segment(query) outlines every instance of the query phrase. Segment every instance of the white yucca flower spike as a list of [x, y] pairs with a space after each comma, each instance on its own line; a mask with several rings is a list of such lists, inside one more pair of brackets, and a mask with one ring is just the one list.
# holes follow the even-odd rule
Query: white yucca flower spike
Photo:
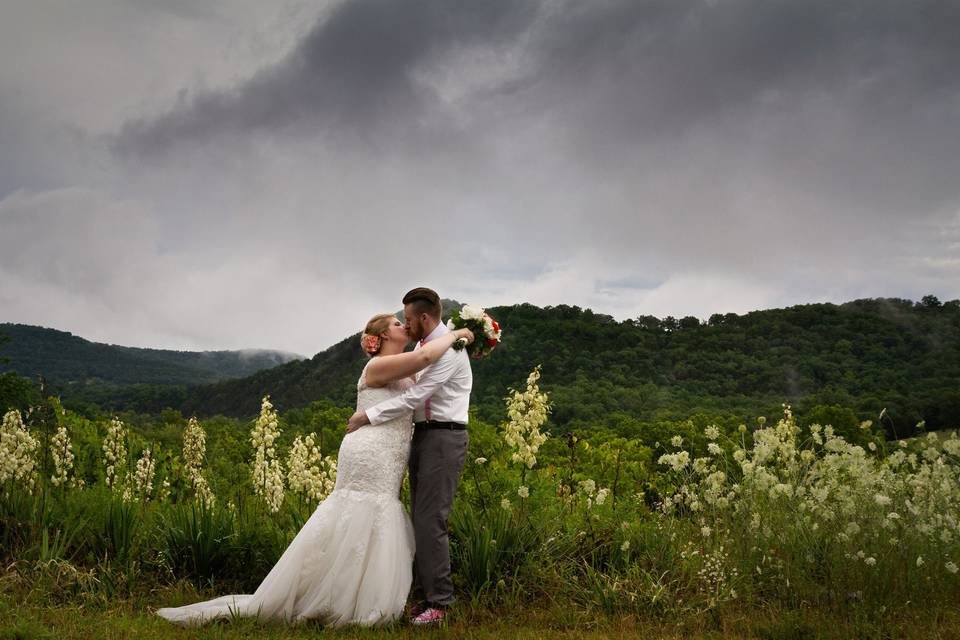
[[547, 394], [540, 391], [538, 384], [541, 366], [539, 364], [528, 376], [526, 389], [522, 392], [512, 389], [506, 401], [508, 421], [505, 426], [504, 440], [514, 451], [511, 457], [512, 461], [520, 463], [532, 468], [536, 463], [536, 455], [540, 447], [547, 439], [546, 434], [541, 433], [540, 428], [546, 421], [550, 408]]
[[[135, 471], [133, 475], [133, 485], [131, 488], [136, 497], [143, 501], [149, 500], [153, 491], [153, 482], [156, 463], [152, 455], [150, 448], [146, 448], [142, 453], [136, 464]], [[124, 496], [124, 500], [129, 500], [131, 496], [130, 491], [125, 491]]]
[[116, 492], [122, 493], [127, 480], [127, 452], [126, 445], [127, 433], [124, 424], [117, 418], [113, 418], [109, 426], [102, 445], [102, 450], [104, 454], [105, 476], [105, 484]]
[[251, 440], [254, 450], [254, 458], [251, 471], [254, 492], [264, 500], [271, 512], [278, 512], [282, 504], [284, 496], [284, 482], [282, 466], [276, 454], [275, 443], [280, 434], [278, 416], [269, 400], [269, 395], [262, 399], [261, 412], [251, 431]]
[[73, 467], [75, 457], [72, 450], [72, 444], [66, 429], [65, 425], [59, 425], [56, 433], [50, 441], [50, 450], [54, 468], [51, 478], [51, 482], [55, 487], [67, 484], [69, 474]]
[[11, 410], [4, 414], [2, 425], [0, 429], [0, 484], [10, 480], [27, 482], [28, 486], [32, 488], [34, 481], [34, 471], [36, 463], [35, 454], [38, 447], [38, 440], [30, 435], [24, 424], [19, 410]]
[[193, 486], [196, 499], [209, 507], [214, 501], [214, 496], [205, 477], [202, 473], [203, 462], [205, 454], [205, 444], [206, 434], [196, 417], [191, 417], [183, 435], [183, 453], [184, 467], [189, 480]]
[[325, 499], [334, 489], [336, 482], [336, 460], [330, 456], [323, 457], [319, 448], [316, 444], [316, 433], [311, 433], [305, 437], [299, 436], [295, 439], [288, 458], [288, 472], [287, 476], [290, 489], [314, 502], [318, 503]]

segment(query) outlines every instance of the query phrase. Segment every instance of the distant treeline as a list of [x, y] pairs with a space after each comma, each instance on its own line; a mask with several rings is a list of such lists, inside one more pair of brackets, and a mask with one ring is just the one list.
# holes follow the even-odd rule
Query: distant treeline
[[[522, 385], [533, 365], [543, 364], [542, 387], [550, 393], [554, 405], [550, 428], [558, 433], [604, 427], [625, 435], [652, 421], [680, 419], [694, 414], [727, 415], [732, 419], [779, 414], [781, 403], [792, 403], [799, 415], [842, 411], [844, 421], [878, 419], [890, 436], [909, 435], [921, 420], [929, 430], [960, 426], [960, 301], [941, 302], [931, 295], [917, 302], [899, 299], [864, 299], [839, 305], [815, 304], [738, 314], [714, 314], [705, 323], [693, 317], [680, 318], [644, 316], [619, 322], [609, 316], [568, 305], [543, 308], [525, 304], [488, 309], [504, 328], [504, 341], [489, 359], [474, 363], [475, 382], [472, 403], [481, 419], [495, 423], [503, 419], [503, 401], [508, 387]], [[84, 390], [60, 387], [66, 406], [155, 412], [168, 405], [187, 414], [246, 417], [257, 413], [261, 396], [269, 394], [279, 410], [302, 407], [322, 398], [344, 408], [354, 405], [356, 380], [365, 361], [354, 335], [310, 359], [290, 362], [243, 378], [190, 387], [186, 385], [93, 385]]]
[[92, 342], [63, 331], [21, 324], [0, 324], [0, 334], [7, 337], [0, 345], [0, 370], [10, 370], [26, 377], [42, 376], [60, 385], [93, 386], [102, 383], [115, 390], [116, 386], [138, 384], [187, 386], [214, 382], [228, 378], [244, 377], [260, 370], [288, 362], [299, 356], [282, 352], [262, 350], [193, 352], [126, 347]]

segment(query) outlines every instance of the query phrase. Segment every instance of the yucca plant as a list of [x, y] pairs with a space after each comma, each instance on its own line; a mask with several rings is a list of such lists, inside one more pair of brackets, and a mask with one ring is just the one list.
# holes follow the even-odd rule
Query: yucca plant
[[453, 533], [452, 558], [456, 571], [464, 583], [464, 587], [472, 596], [479, 596], [500, 580], [515, 575], [527, 554], [539, 545], [540, 533], [534, 528], [526, 517], [519, 517], [505, 510], [489, 512], [485, 515], [468, 504], [456, 504], [450, 522]]
[[127, 564], [132, 558], [135, 538], [140, 526], [140, 522], [137, 505], [124, 502], [118, 499], [111, 499], [100, 529], [99, 536], [101, 548], [107, 553], [111, 559], [120, 564]]
[[198, 500], [185, 504], [173, 505], [160, 519], [160, 554], [167, 567], [178, 577], [187, 577], [198, 587], [208, 585], [217, 577], [224, 577], [227, 573], [232, 549], [231, 540], [236, 537], [234, 516], [227, 510]]

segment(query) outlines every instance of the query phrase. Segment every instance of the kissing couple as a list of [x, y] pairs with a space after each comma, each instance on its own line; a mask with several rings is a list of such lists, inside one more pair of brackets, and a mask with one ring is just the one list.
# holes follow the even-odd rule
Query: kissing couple
[[[369, 359], [358, 381], [357, 410], [350, 419], [338, 455], [338, 471], [334, 491], [318, 506], [253, 595], [229, 595], [183, 607], [158, 609], [158, 615], [180, 624], [196, 624], [219, 618], [248, 615], [297, 622], [314, 618], [330, 626], [387, 624], [402, 617], [413, 584], [415, 603], [407, 612], [414, 625], [432, 625], [444, 622], [447, 606], [454, 602], [447, 523], [466, 456], [469, 399], [473, 377], [467, 351], [450, 348], [458, 341], [472, 342], [475, 336], [467, 329], [449, 330], [442, 322], [441, 300], [435, 291], [420, 287], [403, 296], [404, 323], [391, 314], [378, 314], [368, 321], [360, 342]], [[403, 475], [409, 469], [411, 521], [399, 498]], [[413, 351], [404, 352], [410, 341], [419, 343]]]

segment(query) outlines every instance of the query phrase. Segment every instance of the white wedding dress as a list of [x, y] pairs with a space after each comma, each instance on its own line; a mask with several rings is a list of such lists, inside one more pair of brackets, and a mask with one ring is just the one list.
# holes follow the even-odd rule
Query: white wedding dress
[[[409, 456], [412, 417], [409, 413], [383, 424], [363, 427], [344, 437], [338, 455], [338, 470], [334, 492], [319, 505], [253, 595], [230, 595], [178, 608], [161, 608], [157, 613], [168, 620], [183, 624], [198, 624], [217, 618], [252, 616], [295, 622], [315, 618], [330, 626], [385, 624], [401, 616], [411, 586], [414, 539], [411, 521], [398, 497]], [[368, 388], [365, 383], [366, 367], [358, 383], [358, 409], [366, 409], [403, 391], [411, 384], [405, 380], [380, 388]]]

